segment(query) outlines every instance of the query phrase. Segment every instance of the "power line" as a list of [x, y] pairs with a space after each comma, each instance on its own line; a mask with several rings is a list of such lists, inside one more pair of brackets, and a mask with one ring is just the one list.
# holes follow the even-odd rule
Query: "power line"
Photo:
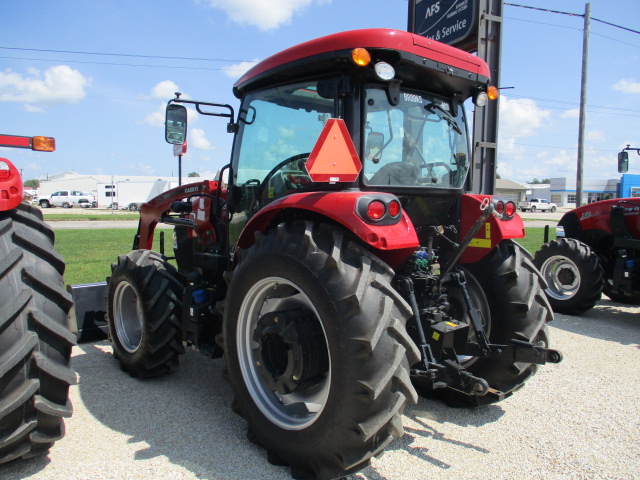
[[[567, 12], [532, 6], [517, 4], [509, 3], [505, 2], [504, 5], [523, 8], [533, 10], [545, 12], [550, 13], [560, 14], [568, 16], [572, 16], [584, 18], [585, 15], [571, 12]], [[639, 31], [626, 27], [593, 17], [590, 17], [591, 20], [595, 21], [617, 28], [628, 31], [633, 33], [640, 34], [640, 31]]]
[[[506, 97], [516, 100], [520, 99], [524, 100], [529, 99], [536, 101], [553, 103], [570, 106], [576, 106], [580, 104], [576, 102], [564, 101], [561, 100], [536, 97], [525, 96], [513, 94]], [[630, 112], [635, 113], [640, 113], [640, 110], [636, 109], [632, 109], [617, 107], [604, 106], [594, 105], [590, 105], [591, 108], [605, 109], [609, 110]], [[553, 108], [548, 106], [545, 108]]]
[[[60, 53], [82, 55], [109, 56], [122, 57], [139, 58], [173, 60], [198, 61], [223, 62], [244, 62], [249, 60], [226, 59], [214, 58], [192, 57], [165, 56], [155, 55], [129, 54], [104, 52], [92, 52], [80, 51], [64, 50], [42, 49], [32, 48], [12, 47], [0, 46], [0, 49], [7, 50], [27, 51], [53, 53]], [[3, 57], [7, 59], [12, 57]]]
[[509, 3], [505, 2], [504, 5], [512, 6], [539, 11], [541, 11], [551, 13], [561, 14], [569, 16], [573, 16], [584, 17], [584, 15], [582, 14], [578, 14], [569, 12], [565, 12], [556, 10], [549, 9], [518, 4]]
[[595, 32], [591, 32], [591, 34], [616, 42], [629, 46], [636, 48], [640, 48], [640, 45], [636, 45], [606, 36]]
[[598, 22], [624, 30], [628, 31], [633, 33], [640, 34], [640, 31], [634, 30], [627, 27], [622, 26], [615, 24], [599, 19], [592, 17], [591, 19]]
[[549, 26], [571, 30], [581, 31], [581, 29], [576, 27], [572, 27], [561, 25], [551, 23], [536, 21], [525, 19], [518, 18], [514, 17], [505, 16], [504, 18], [511, 20], [521, 21], [523, 22], [542, 25]]
[[6, 59], [23, 60], [54, 62], [74, 63], [79, 64], [107, 65], [112, 66], [123, 66], [136, 67], [155, 68], [178, 69], [196, 70], [219, 71], [232, 71], [235, 69], [229, 68], [220, 68], [200, 67], [178, 66], [159, 65], [139, 64], [135, 64], [111, 62], [83, 61], [79, 60], [57, 59], [34, 58], [22, 57], [0, 56], [0, 58]]

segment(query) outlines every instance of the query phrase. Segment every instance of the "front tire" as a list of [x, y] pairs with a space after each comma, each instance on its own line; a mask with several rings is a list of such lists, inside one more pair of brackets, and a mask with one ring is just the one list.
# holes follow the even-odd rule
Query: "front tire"
[[335, 478], [363, 468], [372, 456], [380, 454], [393, 437], [403, 435], [401, 415], [406, 405], [418, 401], [409, 378], [409, 367], [420, 359], [418, 351], [406, 332], [405, 323], [410, 314], [408, 304], [389, 286], [393, 273], [389, 267], [358, 245], [351, 236], [324, 224], [297, 222], [289, 225], [282, 224], [265, 235], [258, 233], [253, 247], [238, 250], [239, 263], [232, 276], [224, 306], [224, 337], [226, 368], [239, 412], [247, 421], [250, 439], [267, 448], [269, 461], [290, 466], [294, 478]]
[[117, 264], [112, 264], [112, 275], [108, 280], [108, 326], [114, 354], [120, 363], [122, 369], [134, 377], [156, 377], [174, 371], [178, 365], [178, 355], [185, 352], [181, 340], [181, 325], [180, 321], [182, 290], [182, 286], [176, 278], [176, 270], [161, 254], [147, 250], [135, 250], [126, 255], [119, 256]]
[[75, 336], [67, 329], [67, 317], [72, 304], [69, 294], [64, 291], [63, 275], [65, 267], [63, 259], [54, 249], [54, 232], [43, 222], [42, 213], [34, 207], [22, 203], [13, 210], [0, 213], [0, 463], [45, 454], [52, 445], [65, 434], [63, 418], [71, 416], [72, 406], [68, 399], [69, 386], [76, 383], [76, 375], [70, 367], [71, 348], [76, 342]]
[[45, 200], [41, 200], [39, 203], [40, 207], [43, 208], [49, 208], [50, 206], [50, 205], [49, 201]]
[[572, 315], [578, 315], [594, 307], [596, 303], [600, 300], [604, 284], [604, 273], [603, 268], [598, 258], [592, 251], [589, 246], [577, 240], [569, 238], [559, 238], [543, 245], [535, 255], [534, 262], [542, 274], [548, 286], [545, 291], [552, 307], [555, 312]]

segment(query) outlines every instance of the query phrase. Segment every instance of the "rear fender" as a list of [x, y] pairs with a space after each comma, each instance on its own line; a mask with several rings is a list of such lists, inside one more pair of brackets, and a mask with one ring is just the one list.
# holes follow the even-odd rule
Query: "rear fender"
[[247, 248], [254, 243], [254, 236], [257, 231], [264, 232], [277, 220], [284, 218], [325, 218], [329, 221], [340, 225], [352, 233], [371, 248], [374, 253], [392, 268], [396, 269], [406, 261], [419, 244], [415, 229], [411, 221], [403, 210], [392, 223], [383, 221], [377, 224], [365, 221], [357, 212], [360, 198], [380, 195], [384, 198], [395, 199], [394, 195], [355, 191], [342, 191], [338, 192], [314, 192], [294, 194], [279, 199], [269, 204], [252, 217], [245, 226], [237, 242], [238, 248]]
[[20, 174], [12, 162], [5, 158], [0, 158], [0, 211], [7, 211], [15, 208], [23, 201], [23, 186]]
[[[516, 239], [525, 237], [524, 224], [521, 217], [517, 213], [511, 218], [504, 216], [500, 219], [494, 215], [490, 215], [484, 225], [478, 231], [471, 241], [468, 247], [464, 252], [460, 259], [460, 263], [473, 263], [478, 261], [488, 254], [501, 242], [506, 239]], [[481, 214], [480, 206], [485, 198], [492, 200], [497, 200], [498, 198], [487, 195], [477, 195], [463, 194], [461, 200], [461, 227], [460, 238], [464, 238], [467, 233], [472, 227]]]

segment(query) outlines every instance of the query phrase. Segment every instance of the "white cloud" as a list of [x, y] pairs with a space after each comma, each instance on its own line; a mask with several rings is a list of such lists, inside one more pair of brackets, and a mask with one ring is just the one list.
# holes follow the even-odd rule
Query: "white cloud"
[[550, 111], [541, 109], [537, 105], [535, 101], [531, 99], [510, 99], [503, 95], [500, 100], [500, 120], [499, 125], [501, 139], [506, 139], [524, 137], [535, 135], [537, 129], [543, 126], [546, 120], [550, 115]]
[[164, 127], [165, 117], [165, 112], [166, 104], [161, 103], [158, 109], [145, 117], [145, 123], [155, 127]]
[[567, 110], [561, 114], [561, 118], [579, 118], [580, 108], [575, 108], [577, 109], [573, 109]]
[[80, 100], [86, 96], [86, 89], [91, 83], [91, 79], [83, 75], [78, 71], [66, 65], [57, 65], [42, 72], [34, 68], [30, 68], [24, 75], [8, 69], [0, 73], [0, 101], [9, 102], [18, 102], [26, 104], [27, 111], [42, 111], [42, 105], [48, 106], [52, 105], [74, 103]]
[[168, 80], [160, 82], [153, 87], [151, 91], [151, 98], [163, 100], [167, 101], [170, 99], [175, 97], [175, 92], [179, 92], [179, 86], [175, 82]]
[[[254, 26], [263, 31], [271, 30], [275, 29], [284, 24], [290, 23], [293, 15], [302, 11], [314, 2], [314, 0], [209, 0], [206, 2], [210, 7], [222, 10], [236, 23]], [[329, 0], [315, 0], [318, 4], [329, 3]]]
[[637, 94], [640, 93], [640, 83], [634, 79], [622, 79], [615, 84], [611, 87], [615, 90], [625, 93]]
[[227, 76], [231, 78], [239, 78], [250, 69], [258, 63], [257, 59], [253, 61], [247, 61], [232, 65], [223, 66], [222, 69]]
[[211, 150], [214, 148], [210, 141], [206, 138], [204, 130], [195, 128], [190, 130], [190, 133], [188, 139], [188, 146], [198, 149], [205, 150]]

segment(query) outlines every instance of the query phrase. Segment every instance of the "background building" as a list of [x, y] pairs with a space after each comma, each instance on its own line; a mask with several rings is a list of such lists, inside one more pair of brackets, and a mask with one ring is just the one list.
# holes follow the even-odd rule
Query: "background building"
[[[614, 198], [618, 197], [618, 187], [619, 179], [583, 179], [583, 204], [591, 203], [596, 201]], [[550, 189], [550, 201], [560, 206], [574, 208], [576, 205], [576, 183], [575, 178], [570, 179], [564, 178], [551, 178]]]

